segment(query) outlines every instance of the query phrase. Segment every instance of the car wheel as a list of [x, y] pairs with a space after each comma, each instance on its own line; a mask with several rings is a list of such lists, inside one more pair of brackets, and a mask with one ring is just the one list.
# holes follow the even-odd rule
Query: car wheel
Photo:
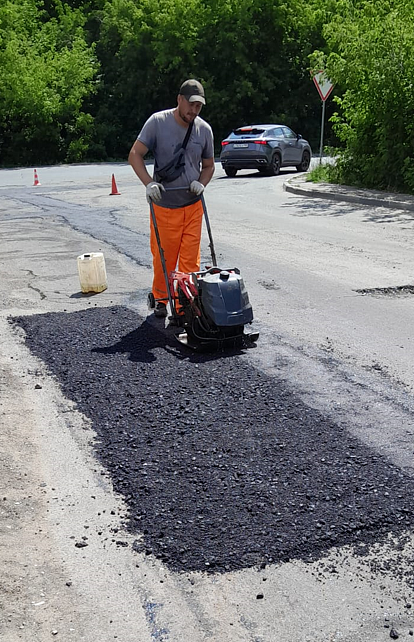
[[228, 167], [224, 169], [225, 172], [228, 177], [235, 177], [237, 173], [237, 169], [233, 167]]
[[305, 172], [309, 169], [310, 163], [310, 156], [309, 152], [305, 150], [302, 156], [302, 160], [300, 164], [296, 166], [297, 171], [301, 172]]
[[279, 174], [280, 172], [281, 162], [281, 158], [279, 154], [280, 153], [275, 153], [272, 158], [271, 164], [269, 168], [269, 173], [271, 176], [275, 176]]

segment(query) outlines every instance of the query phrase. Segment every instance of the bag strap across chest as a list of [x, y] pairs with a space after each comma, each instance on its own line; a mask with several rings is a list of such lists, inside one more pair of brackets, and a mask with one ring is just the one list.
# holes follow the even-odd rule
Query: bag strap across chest
[[189, 125], [182, 145], [182, 149], [185, 149], [186, 147], [191, 134], [192, 129], [194, 122], [193, 120]]

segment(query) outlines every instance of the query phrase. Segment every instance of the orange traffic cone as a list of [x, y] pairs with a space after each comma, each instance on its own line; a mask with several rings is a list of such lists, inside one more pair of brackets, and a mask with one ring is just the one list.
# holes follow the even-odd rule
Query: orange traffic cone
[[38, 178], [37, 171], [38, 170], [34, 169], [34, 181], [33, 186], [40, 186], [41, 184]]
[[120, 193], [118, 190], [116, 183], [114, 174], [112, 174], [112, 189], [110, 195], [120, 195]]

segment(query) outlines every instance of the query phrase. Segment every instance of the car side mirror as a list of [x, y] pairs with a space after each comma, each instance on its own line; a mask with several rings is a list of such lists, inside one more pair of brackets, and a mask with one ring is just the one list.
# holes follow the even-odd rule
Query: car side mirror
[[301, 134], [297, 134], [297, 140], [299, 140], [303, 138]]

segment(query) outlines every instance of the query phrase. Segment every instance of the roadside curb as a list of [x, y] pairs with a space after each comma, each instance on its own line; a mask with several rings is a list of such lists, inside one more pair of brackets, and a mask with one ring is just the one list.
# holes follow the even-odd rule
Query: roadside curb
[[286, 180], [283, 185], [284, 190], [291, 193], [312, 198], [321, 198], [330, 200], [341, 201], [376, 207], [383, 207], [391, 209], [404, 209], [414, 212], [414, 197], [409, 195], [354, 188], [340, 185], [325, 183], [313, 183], [307, 182], [303, 175]]

